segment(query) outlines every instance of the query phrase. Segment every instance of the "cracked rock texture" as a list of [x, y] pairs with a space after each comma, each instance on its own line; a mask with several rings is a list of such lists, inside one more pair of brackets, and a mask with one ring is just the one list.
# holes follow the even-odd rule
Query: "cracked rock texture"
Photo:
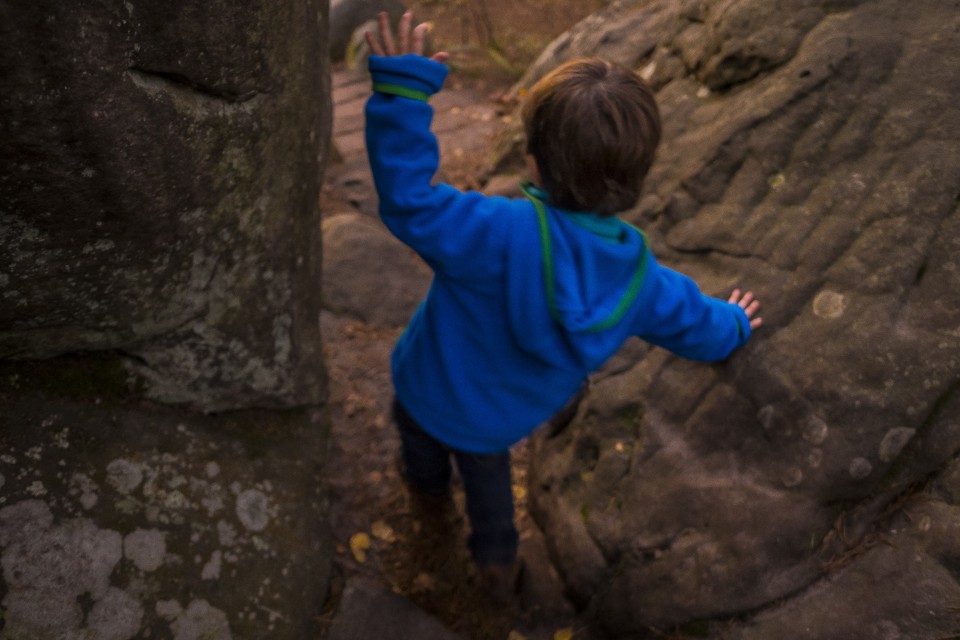
[[319, 325], [320, 238], [319, 183], [328, 144], [331, 112], [328, 67], [326, 1], [275, 2], [264, 0], [99, 3], [91, 2], [39, 2], [0, 2], [0, 74], [4, 79], [0, 113], [0, 358], [39, 359], [78, 351], [117, 350], [144, 379], [152, 398], [214, 410], [251, 406], [292, 406], [320, 401], [324, 390]]
[[[0, 640], [172, 638], [176, 640], [250, 638], [301, 639], [318, 635], [316, 617], [326, 597], [331, 561], [326, 488], [320, 477], [326, 454], [327, 422], [323, 409], [237, 411], [213, 417], [112, 395], [108, 386], [86, 382], [93, 372], [63, 375], [61, 363], [0, 368], [0, 558]], [[72, 394], [47, 391], [42, 384], [56, 378], [56, 389], [72, 389]]]
[[[612, 637], [640, 637], [695, 622], [700, 632], [724, 628], [738, 638], [934, 638], [960, 633], [960, 580], [956, 459], [960, 443], [960, 138], [960, 3], [930, 0], [907, 4], [893, 0], [689, 1], [616, 1], [554, 42], [517, 87], [527, 86], [562, 61], [580, 55], [605, 55], [638, 69], [656, 88], [666, 132], [640, 204], [625, 217], [645, 229], [662, 261], [692, 276], [711, 294], [726, 296], [734, 287], [751, 287], [763, 300], [764, 325], [743, 351], [717, 366], [690, 363], [632, 342], [594, 380], [572, 423], [537, 438], [531, 491], [533, 508], [570, 589]], [[495, 164], [506, 168], [516, 161], [517, 129], [503, 135]]]

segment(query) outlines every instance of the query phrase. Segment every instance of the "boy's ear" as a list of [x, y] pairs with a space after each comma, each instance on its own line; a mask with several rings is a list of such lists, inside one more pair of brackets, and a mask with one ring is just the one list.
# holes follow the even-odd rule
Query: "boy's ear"
[[543, 188], [543, 185], [540, 171], [536, 160], [533, 154], [527, 153], [525, 157], [526, 165], [526, 170], [527, 176], [532, 183], [538, 187]]

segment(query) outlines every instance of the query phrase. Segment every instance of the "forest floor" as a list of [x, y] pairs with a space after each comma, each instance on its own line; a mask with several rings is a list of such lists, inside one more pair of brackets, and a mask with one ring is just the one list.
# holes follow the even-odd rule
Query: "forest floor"
[[[494, 603], [485, 595], [465, 545], [467, 533], [462, 490], [454, 484], [454, 497], [460, 517], [446, 530], [431, 528], [414, 506], [399, 476], [399, 441], [391, 417], [390, 352], [402, 329], [376, 326], [325, 311], [322, 316], [326, 363], [330, 382], [331, 458], [329, 469], [331, 516], [336, 554], [331, 596], [320, 625], [328, 628], [346, 583], [359, 576], [386, 585], [467, 639], [587, 638], [590, 634], [561, 595], [559, 583], [545, 553], [542, 536], [526, 509], [528, 449], [524, 443], [513, 449], [514, 487], [522, 554], [528, 565], [523, 599], [506, 606]], [[451, 75], [444, 92], [434, 100], [444, 180], [464, 189], [475, 188], [492, 138], [510, 108], [499, 99], [548, 42], [601, 5], [603, 1], [500, 0], [493, 2], [425, 0], [412, 3], [416, 19], [434, 21], [433, 48], [451, 51]], [[344, 191], [343, 174], [363, 163], [361, 106], [369, 90], [354, 72], [338, 69], [334, 75], [334, 141], [340, 160], [328, 168], [321, 205], [326, 216], [349, 208], [351, 199]], [[361, 171], [348, 189], [358, 191], [373, 190]]]

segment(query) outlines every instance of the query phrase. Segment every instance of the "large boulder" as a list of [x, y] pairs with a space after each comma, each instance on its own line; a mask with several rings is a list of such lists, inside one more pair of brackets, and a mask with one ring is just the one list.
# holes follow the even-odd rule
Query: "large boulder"
[[325, 3], [319, 0], [278, 3], [265, 0], [159, 3], [132, 0], [112, 7], [89, 1], [66, 3], [43, 1], [0, 5], [0, 73], [5, 81], [0, 103], [0, 296], [0, 358], [46, 358], [69, 352], [117, 349], [146, 380], [153, 398], [216, 410], [255, 405], [289, 406], [319, 401], [324, 391], [319, 330], [320, 229], [318, 190], [331, 127]]
[[414, 252], [399, 241], [378, 221], [358, 212], [346, 212], [327, 217], [322, 224], [324, 240], [323, 307], [331, 312], [349, 315], [375, 325], [397, 327], [406, 325], [428, 291], [432, 275], [428, 267]]
[[[717, 366], [691, 363], [633, 342], [595, 378], [573, 421], [538, 436], [531, 488], [533, 508], [569, 587], [611, 635], [631, 637], [696, 621], [764, 613], [742, 637], [853, 638], [830, 628], [854, 630], [884, 603], [893, 603], [870, 637], [938, 637], [956, 631], [958, 537], [920, 532], [895, 537], [898, 510], [923, 511], [927, 531], [955, 530], [957, 494], [945, 492], [933, 507], [915, 488], [940, 475], [960, 448], [960, 262], [960, 146], [960, 46], [957, 11], [934, 0], [904, 5], [894, 0], [743, 2], [617, 1], [557, 40], [517, 87], [521, 89], [566, 59], [585, 54], [610, 57], [638, 69], [656, 88], [666, 132], [640, 204], [624, 217], [646, 230], [660, 260], [694, 277], [711, 294], [723, 296], [736, 287], [750, 287], [763, 299], [764, 325], [743, 351]], [[507, 132], [496, 161], [503, 167], [517, 157], [516, 130]], [[806, 615], [822, 618], [803, 632], [793, 623]], [[912, 565], [894, 579], [899, 564]]]
[[320, 335], [320, 183], [330, 126], [326, 4], [321, 0], [152, 3], [40, 2], [0, 4], [0, 287], [0, 639], [5, 640], [268, 637], [285, 640], [315, 637], [333, 565], [324, 470], [328, 432]]

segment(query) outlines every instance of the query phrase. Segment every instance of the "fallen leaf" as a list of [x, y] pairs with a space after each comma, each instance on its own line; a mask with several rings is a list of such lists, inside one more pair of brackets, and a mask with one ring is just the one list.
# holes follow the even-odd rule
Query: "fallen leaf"
[[366, 551], [370, 548], [371, 542], [368, 534], [364, 532], [358, 532], [350, 537], [349, 544], [352, 554], [356, 561], [362, 563], [366, 561]]
[[517, 501], [521, 501], [525, 499], [527, 495], [527, 489], [524, 485], [514, 484], [512, 488], [514, 497]]
[[572, 640], [574, 635], [573, 628], [565, 628], [556, 631], [553, 636], [553, 640]]
[[373, 536], [385, 542], [391, 543], [396, 541], [396, 535], [393, 529], [382, 520], [375, 521], [371, 528]]

